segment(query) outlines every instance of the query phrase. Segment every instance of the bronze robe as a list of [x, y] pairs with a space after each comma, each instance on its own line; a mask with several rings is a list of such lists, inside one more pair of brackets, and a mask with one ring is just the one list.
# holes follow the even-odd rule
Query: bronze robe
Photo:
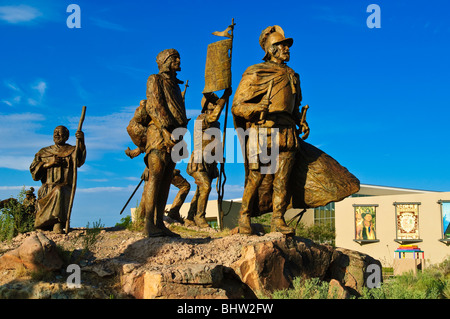
[[[60, 147], [54, 145], [43, 148], [37, 153], [30, 167], [30, 171], [32, 175], [33, 180], [38, 181], [40, 180], [42, 184], [38, 191], [37, 210], [35, 224], [35, 228], [42, 228], [49, 227], [57, 223], [65, 223], [67, 217], [73, 180], [74, 166], [75, 146], [66, 144]], [[54, 156], [62, 158], [64, 162], [62, 166], [58, 166], [47, 168], [42, 167]], [[86, 151], [79, 151], [77, 161], [78, 168], [84, 164], [86, 157]]]
[[[298, 137], [298, 150], [296, 154], [295, 164], [288, 181], [285, 182], [289, 184], [290, 208], [310, 208], [322, 206], [335, 201], [339, 201], [358, 191], [360, 186], [359, 180], [330, 156]], [[263, 62], [249, 67], [244, 73], [235, 94], [232, 109], [235, 128], [247, 129], [252, 126], [254, 122], [258, 120], [259, 112], [253, 112], [251, 105], [246, 109], [245, 104], [258, 103], [267, 93], [270, 81], [273, 85], [271, 97], [276, 97], [286, 86], [290, 86], [292, 93], [296, 95], [294, 104], [287, 106], [291, 111], [291, 122], [300, 125], [299, 109], [302, 98], [299, 76], [293, 70], [286, 66], [282, 66], [269, 62]], [[255, 200], [252, 210], [252, 216], [257, 216], [272, 211], [272, 187], [273, 175], [267, 174], [258, 189], [258, 200]], [[247, 147], [248, 139], [240, 137], [241, 147], [244, 153], [245, 167], [245, 185], [247, 180], [249, 166], [249, 156]], [[271, 114], [281, 114], [277, 108], [280, 103], [272, 103], [269, 107], [268, 119], [270, 120]], [[288, 125], [289, 119], [283, 116], [283, 120]], [[277, 99], [283, 99], [283, 96], [278, 96]], [[286, 109], [286, 105], [280, 105]]]

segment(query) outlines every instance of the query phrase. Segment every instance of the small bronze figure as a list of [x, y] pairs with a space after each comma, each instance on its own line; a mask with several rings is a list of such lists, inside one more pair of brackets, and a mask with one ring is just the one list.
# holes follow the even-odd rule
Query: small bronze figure
[[[207, 205], [211, 188], [212, 181], [220, 175], [217, 167], [217, 163], [213, 158], [215, 155], [216, 150], [222, 151], [222, 144], [219, 139], [212, 135], [207, 134], [209, 129], [214, 128], [220, 131], [220, 124], [218, 120], [228, 98], [231, 94], [232, 90], [229, 88], [224, 91], [223, 96], [219, 99], [215, 93], [205, 93], [202, 99], [202, 109], [201, 114], [197, 117], [195, 125], [201, 129], [201, 134], [194, 134], [194, 149], [187, 167], [187, 173], [194, 177], [197, 188], [192, 200], [188, 215], [184, 223], [191, 226], [196, 225], [203, 228], [210, 227], [205, 218]], [[211, 150], [211, 154], [207, 153]]]
[[51, 230], [61, 234], [68, 218], [69, 209], [73, 184], [74, 168], [74, 162], [79, 168], [84, 164], [86, 157], [86, 149], [84, 141], [84, 134], [81, 130], [76, 132], [76, 137], [79, 142], [78, 150], [75, 146], [70, 145], [66, 143], [69, 137], [69, 130], [64, 126], [59, 126], [54, 129], [53, 139], [55, 144], [51, 146], [43, 148], [36, 154], [30, 168], [33, 180], [38, 181], [40, 180], [42, 184], [38, 191], [37, 207], [35, 224], [35, 228], [46, 230]]

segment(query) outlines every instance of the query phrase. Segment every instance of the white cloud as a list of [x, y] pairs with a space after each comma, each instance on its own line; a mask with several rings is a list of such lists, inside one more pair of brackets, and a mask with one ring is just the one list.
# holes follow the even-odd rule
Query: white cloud
[[[118, 150], [122, 154], [128, 144], [132, 149], [132, 142], [126, 130], [130, 120], [133, 117], [134, 111], [137, 106], [127, 108], [124, 108], [123, 111], [101, 116], [89, 115], [89, 107], [87, 107], [85, 120], [82, 129], [85, 134], [85, 138], [86, 146], [89, 151], [90, 158], [98, 158], [105, 152], [112, 151], [117, 152]], [[71, 131], [76, 130], [79, 121], [79, 117], [72, 117], [69, 119], [70, 125], [68, 126]]]
[[46, 82], [42, 81], [38, 81], [38, 83], [34, 86], [32, 88], [38, 91], [41, 97], [43, 96], [47, 88], [47, 86]]
[[17, 84], [12, 81], [4, 81], [5, 86], [9, 88], [12, 92], [12, 96], [8, 99], [4, 99], [1, 101], [9, 106], [14, 106], [22, 102], [22, 101], [26, 101], [28, 105], [35, 106], [41, 104], [45, 94], [47, 87], [47, 83], [42, 80], [37, 80], [34, 84], [28, 85], [25, 89], [21, 89]]
[[34, 154], [30, 156], [6, 156], [0, 155], [0, 168], [6, 168], [25, 171], [28, 170], [33, 160]]
[[96, 18], [90, 18], [91, 21], [97, 26], [101, 28], [102, 28], [115, 31], [126, 31], [126, 29], [122, 26], [118, 24], [114, 23], [104, 20]]
[[31, 188], [32, 187], [34, 188], [35, 186], [26, 186], [22, 185], [24, 186], [0, 186], [0, 191], [18, 190], [20, 191], [21, 190], [25, 187], [27, 189]]
[[121, 187], [110, 186], [108, 187], [101, 187], [81, 188], [77, 188], [77, 192], [82, 193], [99, 193], [122, 192], [128, 192], [134, 190], [135, 186]]
[[39, 10], [33, 7], [27, 5], [23, 5], [0, 6], [0, 20], [4, 21], [8, 23], [16, 24], [28, 22], [32, 21], [41, 16], [43, 14]]
[[36, 145], [46, 146], [53, 138], [36, 133], [38, 129], [42, 128], [45, 118], [43, 115], [35, 113], [15, 113], [6, 115], [0, 114], [0, 134], [1, 138], [0, 149], [0, 167], [18, 170], [28, 170], [33, 158], [39, 147]]

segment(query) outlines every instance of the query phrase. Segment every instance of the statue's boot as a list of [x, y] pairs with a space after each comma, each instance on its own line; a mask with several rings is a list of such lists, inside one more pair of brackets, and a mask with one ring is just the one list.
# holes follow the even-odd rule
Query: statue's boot
[[207, 223], [205, 216], [204, 218], [204, 214], [198, 214], [194, 217], [194, 221], [197, 226], [201, 228], [207, 228], [211, 226]]
[[145, 223], [143, 232], [144, 236], [149, 237], [160, 237], [165, 235], [163, 231], [157, 227], [156, 226], [153, 221], [154, 220], [153, 215], [145, 218]]
[[278, 212], [273, 212], [271, 223], [271, 232], [280, 232], [285, 235], [291, 236], [295, 234], [295, 232], [293, 228], [288, 226], [285, 221], [284, 218], [283, 214], [282, 214]]
[[175, 237], [182, 237], [178, 234], [173, 232], [165, 226], [163, 219], [164, 213], [164, 211], [162, 211], [159, 215], [156, 222], [156, 227], [159, 229], [163, 232], [164, 236]]
[[240, 216], [238, 222], [238, 229], [240, 234], [248, 235], [252, 235], [251, 220], [250, 215], [247, 213], [240, 212]]
[[196, 224], [194, 220], [194, 216], [195, 212], [193, 209], [193, 207], [192, 206], [188, 212], [188, 214], [187, 218], [184, 219], [184, 225], [187, 226], [196, 226]]
[[58, 234], [62, 234], [63, 232], [63, 228], [61, 223], [55, 223], [53, 227], [53, 232]]
[[181, 223], [182, 224], [184, 223], [183, 219], [180, 214], [179, 211], [176, 211], [170, 210], [167, 215], [172, 219]]

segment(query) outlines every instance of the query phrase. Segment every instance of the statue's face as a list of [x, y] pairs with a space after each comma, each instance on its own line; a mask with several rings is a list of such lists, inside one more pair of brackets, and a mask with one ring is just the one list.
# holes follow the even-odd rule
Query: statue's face
[[53, 139], [56, 145], [64, 145], [65, 143], [68, 139], [67, 133], [65, 131], [62, 127], [56, 127], [53, 134]]
[[170, 62], [170, 66], [169, 67], [171, 71], [181, 71], [181, 69], [180, 64], [181, 66], [180, 56], [176, 55], [172, 55], [169, 59], [170, 59], [169, 64]]
[[290, 59], [290, 50], [289, 46], [284, 43], [279, 43], [275, 45], [277, 50], [276, 51], [273, 57], [284, 62], [288, 62]]

